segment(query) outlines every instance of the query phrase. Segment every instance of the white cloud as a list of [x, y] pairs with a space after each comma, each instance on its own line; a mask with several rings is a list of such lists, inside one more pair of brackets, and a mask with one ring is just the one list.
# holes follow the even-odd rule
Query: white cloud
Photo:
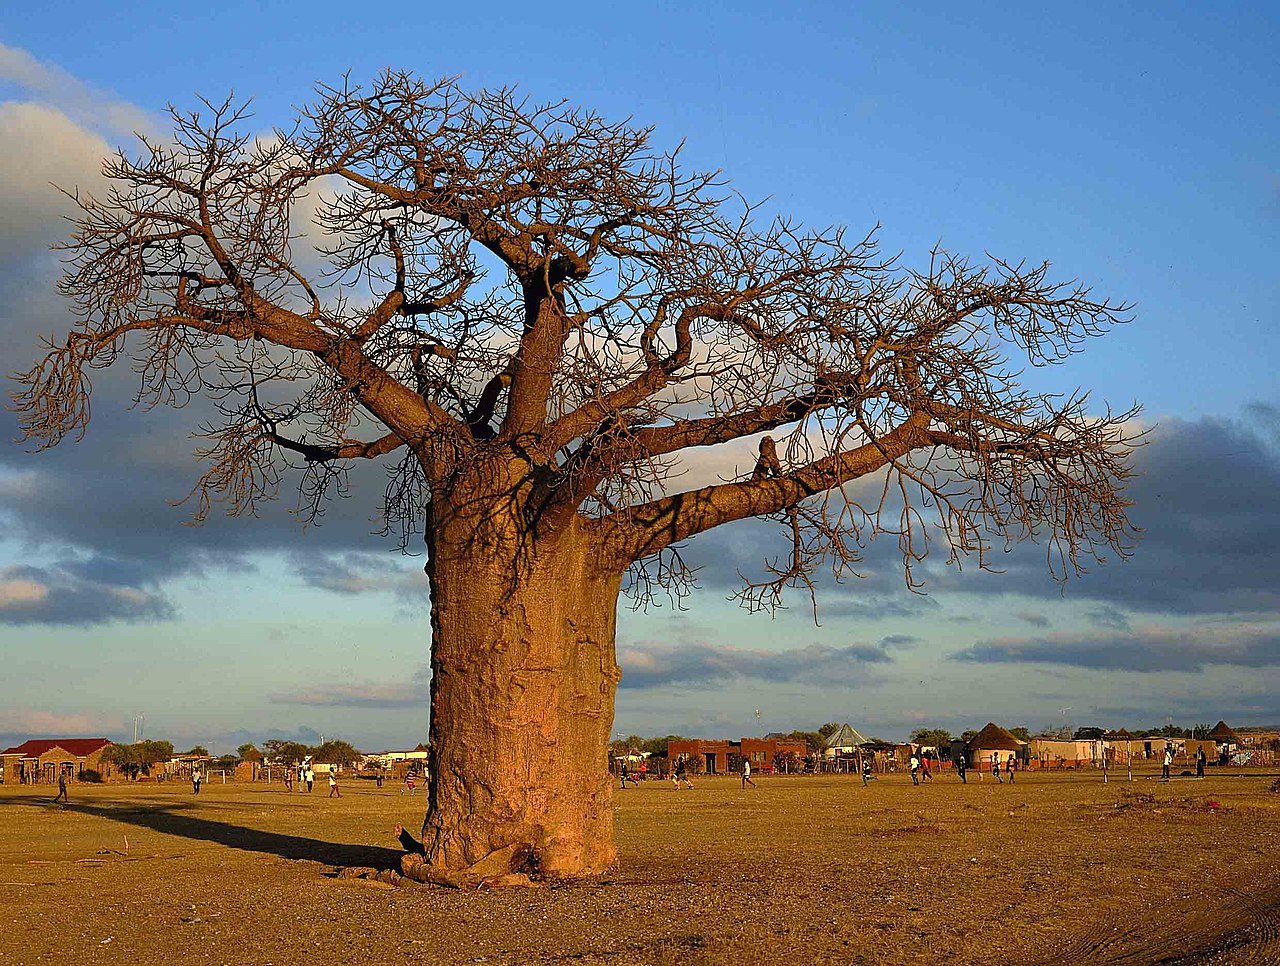
[[33, 98], [56, 106], [65, 114], [75, 118], [83, 126], [100, 128], [108, 132], [119, 134], [150, 131], [156, 127], [155, 121], [146, 111], [107, 92], [93, 88], [55, 64], [39, 60], [23, 49], [0, 43], [0, 80], [7, 81], [25, 89]]
[[75, 208], [52, 184], [68, 189], [94, 189], [101, 183], [100, 164], [111, 151], [103, 139], [55, 108], [33, 103], [7, 102], [0, 104], [0, 141], [5, 147], [0, 153], [0, 207], [5, 213], [0, 222], [0, 260], [39, 255], [69, 228], [61, 219]]
[[63, 713], [27, 708], [18, 708], [9, 710], [0, 709], [0, 734], [12, 735], [31, 734], [42, 734], [52, 736], [72, 736], [93, 733], [101, 734], [120, 730], [120, 721], [108, 720], [100, 716], [80, 713]]

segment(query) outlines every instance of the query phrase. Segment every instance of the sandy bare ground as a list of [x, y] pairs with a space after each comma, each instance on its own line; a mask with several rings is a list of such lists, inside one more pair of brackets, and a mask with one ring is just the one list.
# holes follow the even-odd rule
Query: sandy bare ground
[[865, 790], [858, 779], [762, 777], [745, 792], [734, 779], [703, 779], [692, 792], [654, 781], [615, 796], [621, 861], [604, 881], [542, 888], [468, 892], [340, 877], [340, 867], [390, 867], [398, 857], [390, 831], [395, 822], [418, 826], [425, 797], [348, 780], [341, 799], [285, 792], [281, 786], [208, 785], [197, 799], [185, 785], [73, 786], [70, 806], [50, 805], [51, 789], [0, 787], [0, 963], [521, 963], [530, 962], [609, 963], [1280, 963], [1280, 795], [1269, 791], [1276, 776], [1250, 775], [1101, 784], [1097, 773], [1021, 776], [1015, 786], [943, 778], [916, 789], [904, 778], [881, 779]]

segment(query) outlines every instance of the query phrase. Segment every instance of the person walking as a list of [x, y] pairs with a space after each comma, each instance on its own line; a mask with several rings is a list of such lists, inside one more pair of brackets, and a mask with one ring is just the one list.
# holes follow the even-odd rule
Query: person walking
[[1000, 772], [1000, 762], [998, 752], [993, 752], [991, 757], [992, 763], [992, 771], [993, 775], [999, 783], [1003, 784], [1003, 779]]
[[383, 773], [380, 769], [376, 774], [375, 778], [376, 780], [376, 788], [381, 789], [384, 783], [384, 777]]
[[331, 765], [328, 777], [329, 789], [330, 789], [328, 797], [341, 797], [335, 772]]
[[300, 765], [298, 766], [296, 783], [299, 794], [305, 790], [306, 778], [306, 770], [304, 765]]
[[67, 776], [65, 770], [60, 770], [58, 780], [59, 790], [58, 794], [53, 801], [56, 802], [60, 799], [65, 803], [69, 804]]
[[956, 770], [958, 775], [963, 783], [967, 784], [965, 755], [962, 751], [959, 757], [955, 760]]
[[1197, 751], [1196, 760], [1196, 778], [1205, 778], [1205, 768], [1207, 756], [1202, 745]]
[[920, 763], [918, 758], [914, 752], [910, 755], [909, 766], [913, 785], [919, 785], [919, 771]]
[[1006, 770], [1011, 784], [1015, 783], [1016, 761], [1015, 755], [1011, 752], [1008, 757], [1006, 765]]
[[202, 779], [202, 774], [198, 766], [192, 768], [192, 774], [191, 778], [193, 786], [193, 794], [199, 795]]
[[872, 764], [870, 758], [864, 758], [862, 765], [862, 779], [864, 787], [868, 786], [872, 776]]
[[314, 791], [314, 771], [311, 766], [307, 766], [305, 773], [305, 777], [307, 792], [310, 793]]
[[1163, 757], [1162, 772], [1162, 781], [1166, 781], [1170, 780], [1170, 771], [1173, 760], [1173, 752], [1171, 744], [1167, 742]]
[[926, 753], [921, 756], [921, 773], [922, 781], [928, 782], [933, 780], [931, 761], [931, 753]]
[[415, 777], [413, 772], [409, 772], [406, 776], [405, 781], [405, 791], [412, 796], [415, 791]]
[[749, 784], [753, 788], [757, 787], [751, 777], [751, 764], [749, 759], [744, 758], [742, 770], [742, 788], [744, 789]]
[[293, 773], [291, 768], [285, 768], [283, 776], [283, 783], [287, 792], [291, 792], [293, 788]]

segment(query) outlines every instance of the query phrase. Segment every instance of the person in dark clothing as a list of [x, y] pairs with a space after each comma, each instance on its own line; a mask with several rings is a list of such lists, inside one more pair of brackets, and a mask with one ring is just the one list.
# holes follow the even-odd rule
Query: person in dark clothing
[[966, 771], [966, 763], [964, 755], [962, 753], [956, 760], [956, 770], [963, 783], [967, 784]]
[[685, 784], [689, 789], [693, 788], [692, 782], [687, 778], [687, 766], [683, 755], [677, 758], [672, 775], [672, 780], [676, 790], [679, 790], [681, 783]]
[[625, 789], [628, 782], [630, 782], [634, 785], [638, 786], [638, 780], [631, 774], [627, 761], [623, 760], [620, 763], [620, 785], [621, 789]]
[[53, 802], [57, 802], [60, 798], [64, 803], [69, 803], [68, 792], [68, 785], [65, 771], [60, 771], [58, 781], [59, 791]]
[[1197, 752], [1196, 759], [1196, 778], [1202, 778], [1205, 776], [1205, 769], [1207, 758], [1204, 748], [1200, 747]]

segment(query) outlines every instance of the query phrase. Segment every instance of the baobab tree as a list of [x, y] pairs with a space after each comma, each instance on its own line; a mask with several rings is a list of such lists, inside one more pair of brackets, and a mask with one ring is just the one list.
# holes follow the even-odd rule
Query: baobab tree
[[[402, 537], [425, 535], [432, 635], [430, 792], [415, 877], [455, 883], [503, 873], [574, 877], [599, 873], [613, 862], [611, 791], [605, 760], [619, 675], [614, 642], [618, 597], [687, 590], [682, 542], [714, 527], [757, 516], [779, 521], [784, 549], [741, 592], [748, 607], [775, 606], [784, 588], [813, 592], [816, 572], [849, 573], [866, 541], [885, 532], [898, 541], [908, 584], [932, 544], [985, 568], [990, 550], [1025, 537], [1041, 541], [1057, 577], [1127, 549], [1128, 416], [1089, 408], [1085, 395], [1040, 396], [1022, 387], [1015, 364], [1060, 362], [1128, 313], [1074, 282], [1053, 282], [1046, 265], [985, 258], [979, 264], [937, 249], [917, 271], [880, 256], [875, 239], [764, 216], [715, 174], [689, 170], [647, 130], [576, 108], [387, 71], [365, 90], [348, 82], [322, 88], [291, 129], [255, 137], [245, 108], [230, 100], [172, 114], [173, 134], [107, 160], [105, 196], [81, 196], [61, 286], [77, 322], [22, 379], [15, 397], [28, 439], [48, 447], [89, 423], [90, 370], [132, 358], [144, 403], [182, 404], [200, 393], [212, 399], [204, 472], [192, 493], [200, 520], [218, 500], [233, 513], [249, 512], [297, 469], [303, 509], [316, 512], [358, 460], [386, 461], [385, 522]], [[749, 445], [741, 474], [683, 489], [675, 470], [692, 449]]]

